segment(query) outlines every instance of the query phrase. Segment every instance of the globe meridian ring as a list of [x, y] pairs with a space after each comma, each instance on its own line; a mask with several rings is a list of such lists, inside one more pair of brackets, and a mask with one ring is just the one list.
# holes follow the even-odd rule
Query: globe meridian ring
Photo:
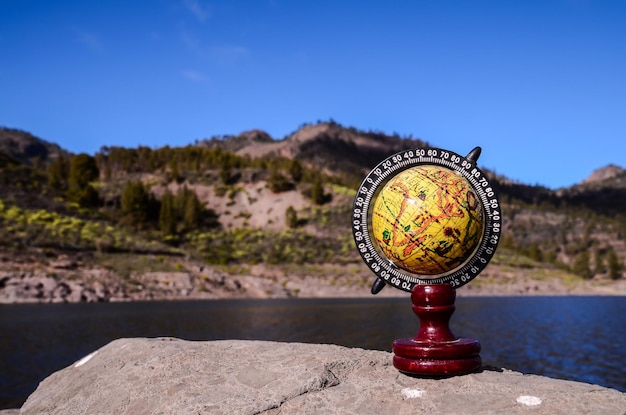
[[[493, 256], [500, 238], [501, 216], [499, 201], [488, 179], [472, 160], [451, 151], [437, 148], [417, 148], [399, 152], [380, 162], [363, 180], [354, 201], [352, 220], [353, 235], [358, 251], [366, 264], [375, 275], [386, 283], [409, 293], [415, 285], [448, 283], [458, 288], [475, 278], [486, 266]], [[433, 212], [433, 205], [417, 206], [409, 216], [403, 218], [404, 211], [397, 207], [403, 204], [420, 205], [418, 198], [425, 200], [429, 191], [434, 194], [439, 191], [439, 199], [433, 199], [437, 205]], [[436, 179], [431, 181], [429, 189], [424, 190], [415, 185], [402, 188], [406, 180], [422, 173], [426, 182], [439, 174], [444, 180], [438, 184]], [[454, 204], [450, 200], [456, 200], [456, 207], [465, 206], [465, 216], [474, 215], [465, 228], [461, 222], [454, 222]], [[419, 252], [418, 257], [408, 259], [413, 262], [407, 265], [393, 250], [387, 249], [393, 235], [395, 247], [404, 252]], [[450, 240], [456, 242], [457, 249], [443, 238], [431, 238], [430, 242], [424, 243], [435, 229], [438, 233], [449, 232]], [[385, 199], [389, 200], [399, 199], [384, 206], [390, 216], [386, 218], [376, 203]], [[425, 265], [424, 256], [439, 260]], [[377, 222], [385, 222], [386, 229], [381, 228]], [[397, 188], [388, 195], [389, 186]], [[413, 190], [413, 194], [408, 196], [409, 188]], [[453, 182], [453, 187], [445, 188]], [[459, 210], [457, 217], [463, 216]], [[427, 221], [431, 225], [423, 226]], [[395, 208], [388, 207], [395, 204]]]

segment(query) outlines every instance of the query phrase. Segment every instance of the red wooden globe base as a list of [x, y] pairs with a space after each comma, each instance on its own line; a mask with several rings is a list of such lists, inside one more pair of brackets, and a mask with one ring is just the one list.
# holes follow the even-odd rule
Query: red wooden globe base
[[393, 343], [393, 364], [400, 371], [408, 374], [430, 376], [447, 376], [465, 374], [478, 370], [481, 366], [481, 359], [479, 355], [481, 347], [478, 340], [469, 338], [457, 338], [451, 331], [449, 327], [449, 321], [455, 309], [454, 305], [456, 294], [455, 289], [449, 284], [418, 285], [413, 288], [411, 297], [414, 311], [420, 320], [420, 329], [415, 338], [396, 339]]

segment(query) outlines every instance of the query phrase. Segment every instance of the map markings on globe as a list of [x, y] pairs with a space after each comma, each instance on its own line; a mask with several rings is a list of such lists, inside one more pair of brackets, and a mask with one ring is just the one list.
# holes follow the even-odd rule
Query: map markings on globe
[[498, 200], [493, 189], [484, 173], [475, 164], [481, 150], [477, 146], [466, 158], [451, 151], [435, 148], [418, 148], [397, 153], [380, 162], [364, 179], [355, 197], [352, 221], [353, 235], [361, 257], [378, 278], [371, 290], [374, 294], [386, 284], [410, 292], [415, 285], [448, 283], [455, 287], [462, 286], [478, 275], [492, 258], [498, 243], [501, 226], [501, 214]]
[[375, 199], [372, 211], [372, 231], [374, 239], [385, 256], [402, 269], [419, 275], [436, 275], [453, 269], [464, 262], [479, 244], [483, 231], [483, 212], [475, 193], [466, 179], [454, 171], [439, 166], [421, 165], [403, 171], [392, 178], [384, 187]]

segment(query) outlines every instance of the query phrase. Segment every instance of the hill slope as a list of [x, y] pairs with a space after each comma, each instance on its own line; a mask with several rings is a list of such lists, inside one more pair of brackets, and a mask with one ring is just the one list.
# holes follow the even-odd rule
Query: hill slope
[[[366, 295], [373, 276], [361, 263], [352, 240], [349, 221], [355, 190], [367, 171], [388, 156], [404, 149], [428, 146], [424, 141], [356, 130], [333, 122], [306, 125], [282, 140], [274, 140], [259, 129], [178, 148], [106, 148], [93, 156], [68, 154], [59, 147], [17, 130], [0, 129], [0, 162], [1, 193], [0, 198], [1, 263], [0, 290], [8, 298], [28, 298], [32, 301], [106, 300], [112, 298], [147, 298], [306, 295], [303, 291], [350, 294], [356, 290]], [[506, 282], [514, 293], [527, 291], [535, 282], [555, 276], [576, 286], [604, 285], [622, 276], [626, 254], [626, 187], [623, 168], [611, 166], [594, 173], [585, 183], [555, 192], [545, 188], [525, 185], [488, 173], [498, 190], [503, 210], [503, 239], [493, 264], [485, 272], [485, 281]], [[478, 282], [471, 289], [490, 292]], [[32, 287], [51, 287], [41, 293]]]
[[[48, 142], [29, 133], [21, 130], [0, 127], [0, 160], [4, 157], [10, 159], [14, 162], [31, 165], [34, 163], [47, 163], [50, 159], [55, 157], [64, 151], [56, 144]], [[0, 166], [3, 164], [1, 160]]]

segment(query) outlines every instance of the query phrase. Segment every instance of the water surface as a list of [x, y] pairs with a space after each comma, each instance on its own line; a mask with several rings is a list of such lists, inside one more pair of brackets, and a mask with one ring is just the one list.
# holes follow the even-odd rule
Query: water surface
[[[397, 338], [415, 336], [419, 322], [411, 310], [410, 298], [264, 300], [240, 300], [79, 304], [32, 304], [0, 306], [0, 408], [20, 406], [41, 380], [53, 372], [69, 365], [89, 353], [115, 339], [123, 337], [155, 337], [168, 336], [191, 340], [247, 339], [336, 344], [352, 347], [390, 351], [392, 341]], [[457, 310], [452, 318], [451, 329], [458, 336], [478, 338], [481, 343], [483, 364], [563, 379], [575, 380], [607, 386], [626, 392], [626, 377], [623, 365], [626, 357], [626, 297], [476, 297], [456, 299]]]

